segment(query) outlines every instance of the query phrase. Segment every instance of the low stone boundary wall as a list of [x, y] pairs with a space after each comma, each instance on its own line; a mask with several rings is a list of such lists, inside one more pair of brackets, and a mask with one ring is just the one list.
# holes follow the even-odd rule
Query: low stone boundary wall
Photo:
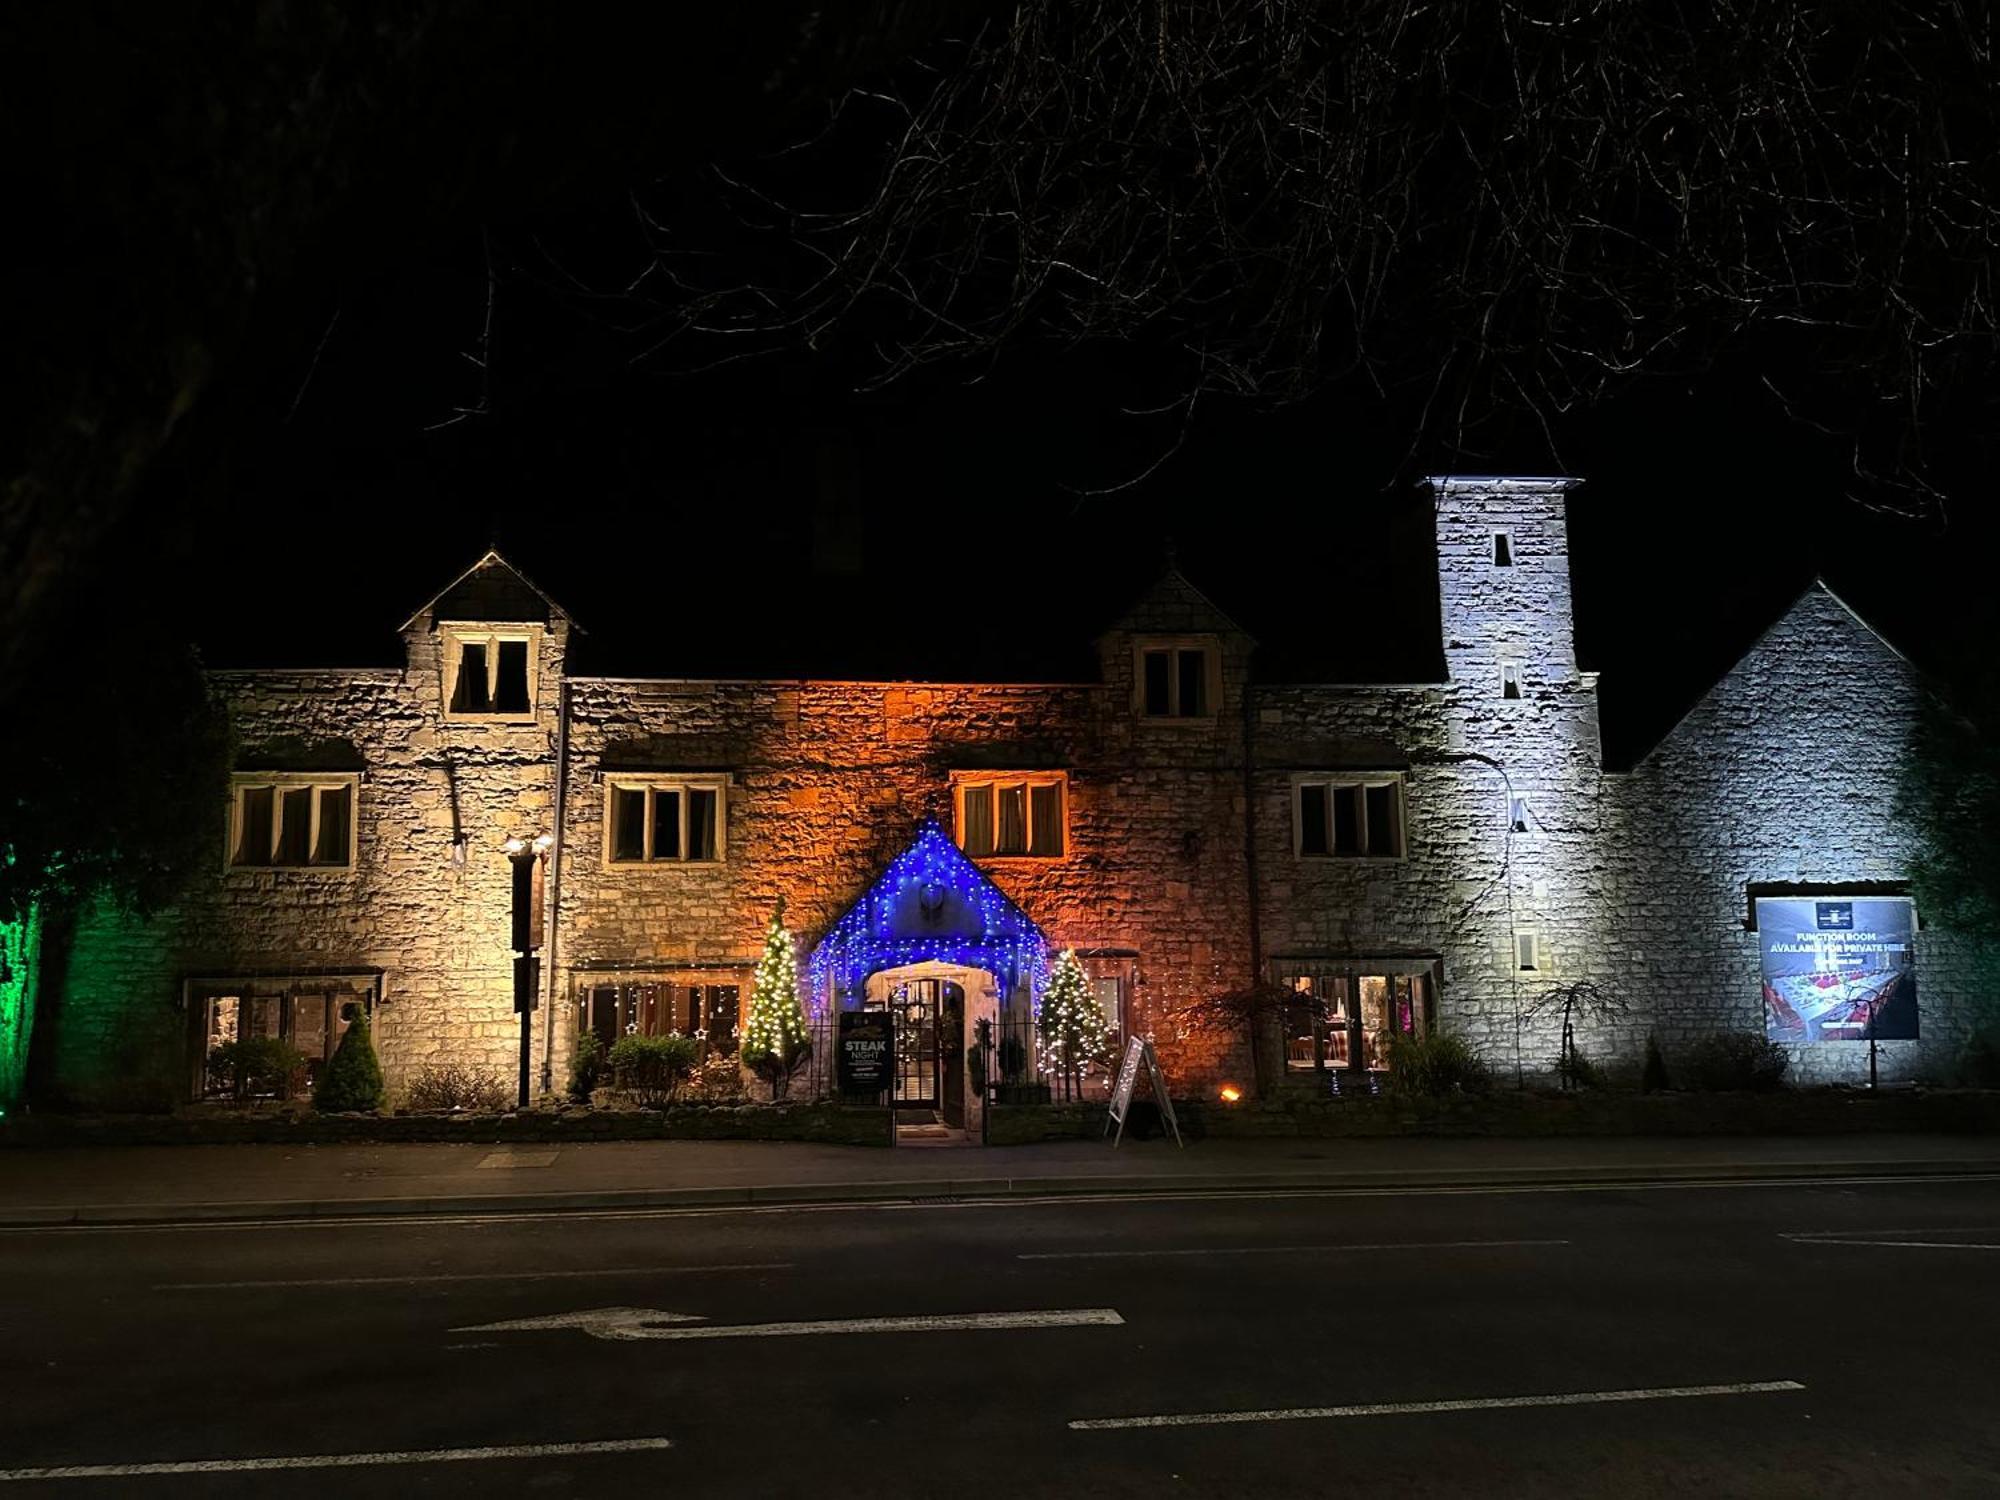
[[439, 1113], [372, 1115], [320, 1115], [311, 1111], [191, 1110], [169, 1115], [91, 1115], [56, 1113], [17, 1115], [0, 1124], [0, 1147], [61, 1146], [451, 1142], [478, 1143], [618, 1141], [668, 1139], [763, 1140], [889, 1146], [894, 1132], [888, 1109], [818, 1102], [769, 1105], [684, 1105], [655, 1110], [570, 1109], [499, 1114]]
[[[1184, 1138], [1354, 1138], [1410, 1135], [1523, 1137], [1651, 1135], [1805, 1135], [1876, 1132], [2000, 1133], [2000, 1091], [1807, 1089], [1762, 1093], [1623, 1093], [1597, 1090], [1567, 1095], [1503, 1092], [1438, 1100], [1401, 1099], [1392, 1094], [1308, 1099], [1295, 1096], [1227, 1105], [1201, 1100], [1176, 1100], [1175, 1110]], [[989, 1112], [989, 1143], [997, 1145], [1096, 1136], [1104, 1132], [1107, 1110], [1102, 1105], [996, 1106]], [[1147, 1100], [1135, 1101], [1127, 1134], [1159, 1134], [1158, 1114]]]

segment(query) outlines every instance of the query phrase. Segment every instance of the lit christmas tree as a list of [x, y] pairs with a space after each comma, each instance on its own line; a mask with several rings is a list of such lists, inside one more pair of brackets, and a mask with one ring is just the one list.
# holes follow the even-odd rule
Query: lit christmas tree
[[1110, 1065], [1114, 1038], [1074, 950], [1066, 950], [1060, 955], [1042, 999], [1039, 1022], [1043, 1051], [1043, 1071], [1064, 1081], [1066, 1098], [1077, 1095], [1085, 1072]]
[[810, 1035], [798, 992], [798, 979], [792, 939], [783, 924], [783, 902], [781, 898], [767, 930], [764, 949], [755, 970], [748, 1013], [744, 1023], [741, 1053], [744, 1064], [770, 1085], [774, 1102], [811, 1051]]

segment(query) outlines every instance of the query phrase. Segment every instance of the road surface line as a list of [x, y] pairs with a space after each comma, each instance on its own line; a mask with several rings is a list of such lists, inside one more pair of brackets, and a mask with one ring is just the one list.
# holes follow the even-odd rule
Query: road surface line
[[155, 1292], [234, 1290], [532, 1280], [625, 1276], [690, 1274], [791, 1269], [795, 1263], [742, 1263], [692, 1266], [668, 1266], [419, 1275], [191, 1282], [160, 1284], [150, 1288]]
[[1792, 1240], [1813, 1240], [1836, 1239], [1853, 1236], [1991, 1234], [2000, 1234], [2000, 1226], [1987, 1224], [1974, 1226], [1928, 1226], [1868, 1227], [1781, 1232], [1779, 1237]]
[[1828, 1237], [1785, 1235], [1780, 1237], [1798, 1243], [1828, 1246], [1863, 1246], [1905, 1248], [1937, 1248], [1983, 1250], [2000, 1250], [2000, 1243], [1964, 1241], [1936, 1241], [1870, 1238]]
[[1125, 1322], [1116, 1310], [1107, 1308], [1064, 1309], [1018, 1312], [798, 1321], [726, 1325], [672, 1326], [694, 1321], [686, 1315], [641, 1309], [613, 1308], [540, 1318], [520, 1319], [451, 1329], [453, 1334], [579, 1329], [594, 1337], [619, 1340], [683, 1340], [849, 1334], [1029, 1329], [1121, 1325]]
[[980, 1194], [976, 1191], [950, 1202], [917, 1198], [831, 1202], [697, 1206], [661, 1205], [594, 1209], [548, 1208], [484, 1213], [443, 1211], [405, 1214], [331, 1215], [307, 1219], [221, 1219], [190, 1221], [132, 1221], [117, 1223], [0, 1224], [0, 1235], [131, 1234], [456, 1226], [549, 1221], [629, 1221], [667, 1218], [872, 1212], [957, 1211], [1089, 1203], [1238, 1202], [1395, 1197], [1514, 1196], [1585, 1193], [1673, 1192], [1750, 1189], [1966, 1184], [2000, 1182], [2000, 1171], [1842, 1177], [1819, 1176], [1652, 1181], [1632, 1180], [1483, 1185], [1261, 1188], [1221, 1191]]
[[1131, 1249], [1027, 1253], [1017, 1254], [1017, 1260], [1036, 1261], [1217, 1256], [1227, 1255], [1306, 1254], [1340, 1252], [1358, 1252], [1566, 1246], [1572, 1243], [1569, 1239], [1515, 1239], [1507, 1240], [1384, 1243], [1153, 1249]]
[[1071, 1420], [1068, 1425], [1072, 1430], [1089, 1431], [1217, 1425], [1265, 1422], [1586, 1405], [1763, 1393], [1803, 1391], [1803, 1383], [1786, 1380], [1708, 1385], [1449, 1400], [1231, 1412], [1176, 1414], [1120, 1418]]
[[582, 1456], [661, 1451], [673, 1446], [664, 1436], [617, 1440], [400, 1451], [120, 1464], [72, 1465], [0, 1470], [0, 1482], [18, 1482], [275, 1471]]

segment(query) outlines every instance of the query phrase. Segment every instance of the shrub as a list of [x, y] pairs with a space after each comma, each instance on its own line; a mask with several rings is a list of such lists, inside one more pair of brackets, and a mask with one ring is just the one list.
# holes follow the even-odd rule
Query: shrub
[[1683, 1064], [1683, 1074], [1691, 1087], [1705, 1091], [1771, 1091], [1780, 1087], [1790, 1059], [1782, 1048], [1755, 1032], [1722, 1032], [1701, 1038], [1690, 1050]]
[[314, 1088], [313, 1105], [320, 1112], [380, 1111], [385, 1101], [385, 1088], [379, 1063], [373, 1048], [368, 1018], [357, 1005], [346, 1006], [349, 1024], [333, 1056]]
[[1482, 1093], [1491, 1086], [1491, 1075], [1486, 1065], [1461, 1034], [1440, 1028], [1423, 1037], [1394, 1033], [1388, 1040], [1387, 1051], [1390, 1085], [1395, 1092], [1418, 1097], [1440, 1097], [1458, 1093]]
[[1598, 1067], [1572, 1045], [1567, 1053], [1559, 1052], [1552, 1064], [1552, 1069], [1565, 1090], [1589, 1089], [1601, 1086], [1602, 1078]]
[[584, 1031], [577, 1037], [571, 1061], [567, 1091], [571, 1099], [579, 1103], [589, 1103], [593, 1092], [599, 1081], [604, 1061], [604, 1049], [600, 1039], [594, 1032]]
[[406, 1108], [421, 1111], [473, 1110], [495, 1112], [507, 1110], [515, 1104], [515, 1097], [497, 1077], [485, 1071], [451, 1063], [432, 1063], [424, 1065], [408, 1087]]
[[1959, 1057], [1959, 1081], [1967, 1086], [1985, 1089], [2000, 1088], [2000, 1032], [1992, 1028], [1983, 1028], [1971, 1034]]
[[714, 1055], [698, 1067], [682, 1090], [682, 1097], [697, 1099], [710, 1103], [742, 1103], [746, 1093], [739, 1061], [733, 1056]]
[[288, 1043], [276, 1037], [252, 1036], [219, 1045], [208, 1054], [207, 1065], [210, 1078], [239, 1101], [260, 1094], [270, 1094], [285, 1100], [304, 1087], [307, 1069], [303, 1055]]
[[1668, 1090], [1671, 1085], [1664, 1058], [1656, 1037], [1649, 1034], [1646, 1045], [1641, 1080], [1641, 1089], [1645, 1092], [1656, 1092]]
[[624, 1036], [610, 1050], [607, 1060], [619, 1088], [643, 1105], [656, 1106], [671, 1100], [698, 1063], [701, 1049], [695, 1039], [675, 1033], [661, 1036]]

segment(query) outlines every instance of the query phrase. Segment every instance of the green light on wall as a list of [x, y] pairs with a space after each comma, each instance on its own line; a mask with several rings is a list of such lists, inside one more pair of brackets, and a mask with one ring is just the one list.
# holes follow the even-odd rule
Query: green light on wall
[[0, 922], [0, 1114], [18, 1102], [24, 1085], [33, 1015], [34, 979], [40, 933], [40, 908], [32, 906], [24, 917], [11, 922]]

